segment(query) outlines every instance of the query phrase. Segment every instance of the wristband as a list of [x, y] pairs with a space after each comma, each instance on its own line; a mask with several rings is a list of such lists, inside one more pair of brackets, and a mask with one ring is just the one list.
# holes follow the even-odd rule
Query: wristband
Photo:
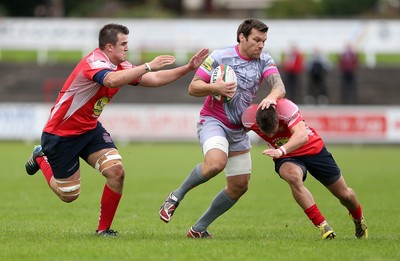
[[285, 148], [282, 146], [277, 149], [281, 154], [280, 156], [285, 155], [287, 154], [285, 153], [287, 153]]
[[146, 72], [151, 72], [151, 68], [149, 64], [150, 63], [145, 63], [144, 66], [145, 64], [145, 68]]

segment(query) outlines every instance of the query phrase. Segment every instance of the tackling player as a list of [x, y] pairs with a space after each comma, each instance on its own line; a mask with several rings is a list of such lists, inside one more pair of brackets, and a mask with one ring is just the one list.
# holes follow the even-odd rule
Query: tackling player
[[98, 171], [106, 178], [106, 182], [101, 199], [100, 214], [96, 235], [114, 236], [118, 233], [110, 228], [122, 194], [125, 173], [122, 163], [122, 159], [110, 135], [98, 120], [105, 106], [124, 85], [138, 85], [144, 87], [158, 87], [172, 82], [199, 67], [208, 54], [208, 49], [203, 49], [193, 56], [187, 65], [167, 70], [159, 70], [175, 62], [174, 56], [161, 55], [149, 62], [138, 66], [133, 65], [127, 61], [128, 41], [129, 30], [126, 26], [115, 24], [107, 24], [99, 32], [99, 46], [80, 61], [64, 84], [54, 105], [51, 110], [49, 118], [44, 128], [41, 139], [41, 145], [35, 146], [33, 153], [26, 163], [26, 170], [29, 175], [34, 175], [40, 168], [49, 186], [60, 199], [65, 202], [72, 202], [79, 197], [81, 187], [79, 158], [81, 158]]
[[[189, 230], [187, 236], [191, 238], [206, 238], [211, 237], [207, 230], [208, 226], [217, 218], [231, 208], [247, 190], [251, 172], [250, 141], [248, 136], [241, 123], [241, 115], [246, 108], [251, 105], [262, 82], [265, 78], [267, 86], [271, 91], [267, 97], [261, 101], [261, 107], [267, 107], [285, 94], [285, 89], [276, 65], [271, 56], [263, 51], [267, 37], [268, 27], [259, 20], [250, 18], [243, 21], [239, 26], [237, 32], [237, 45], [213, 51], [197, 71], [189, 87], [189, 94], [196, 97], [206, 97], [197, 126], [198, 136], [204, 157], [203, 162], [194, 167], [180, 186], [170, 194], [160, 208], [159, 214], [162, 221], [169, 222], [179, 204], [191, 189], [209, 180], [225, 170], [227, 186], [219, 192], [213, 200], [210, 206], [196, 223]], [[210, 82], [212, 71], [221, 64], [226, 64], [232, 67], [237, 77], [237, 83], [222, 81], [223, 75], [213, 83]], [[214, 97], [214, 93], [230, 98], [228, 102], [224, 103], [219, 101]]]
[[319, 210], [310, 191], [304, 185], [307, 175], [307, 171], [322, 184], [347, 208], [352, 219], [355, 225], [355, 236], [358, 238], [368, 238], [368, 233], [367, 226], [359, 203], [353, 190], [347, 186], [339, 168], [332, 156], [327, 150], [322, 139], [312, 127], [308, 126], [300, 113], [299, 108], [294, 103], [287, 99], [280, 99], [275, 106], [264, 109], [259, 108], [255, 105], [250, 106], [243, 114], [242, 118], [245, 125], [256, 133], [267, 142], [269, 148], [263, 151], [264, 154], [272, 158], [275, 164], [275, 170], [289, 185], [294, 198], [314, 225], [319, 228], [323, 239], [334, 238], [336, 235]]

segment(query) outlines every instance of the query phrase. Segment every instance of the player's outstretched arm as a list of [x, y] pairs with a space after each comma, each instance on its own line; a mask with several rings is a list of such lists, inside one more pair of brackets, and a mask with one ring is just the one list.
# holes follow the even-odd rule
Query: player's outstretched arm
[[104, 86], [111, 88], [118, 88], [131, 83], [148, 72], [152, 70], [158, 70], [174, 63], [175, 61], [175, 57], [170, 55], [160, 55], [153, 60], [149, 63], [147, 63], [128, 69], [109, 72], [105, 77], [103, 82]]
[[173, 82], [186, 74], [191, 71], [195, 70], [200, 66], [207, 56], [209, 51], [206, 47], [200, 50], [190, 59], [188, 63], [182, 66], [171, 69], [165, 70], [158, 70], [164, 67], [158, 67], [157, 58], [147, 64], [151, 67], [151, 72], [147, 73], [148, 74], [143, 75], [141, 82], [139, 85], [145, 87], [159, 87], [169, 83]]

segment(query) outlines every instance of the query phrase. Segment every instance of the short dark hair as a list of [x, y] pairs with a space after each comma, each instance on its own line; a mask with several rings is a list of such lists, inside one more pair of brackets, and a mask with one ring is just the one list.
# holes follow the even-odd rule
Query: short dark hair
[[127, 35], [129, 34], [129, 30], [126, 26], [118, 24], [112, 23], [110, 24], [106, 24], [101, 30], [100, 29], [98, 41], [99, 39], [99, 48], [103, 50], [106, 45], [106, 44], [111, 43], [109, 44], [115, 45], [116, 44], [118, 40], [117, 35], [120, 33]]
[[240, 43], [239, 36], [242, 32], [244, 36], [247, 39], [251, 32], [251, 31], [253, 28], [259, 31], [266, 33], [268, 30], [269, 29], [268, 26], [261, 21], [257, 19], [253, 18], [247, 18], [240, 24], [237, 30], [237, 42]]
[[259, 108], [256, 113], [256, 122], [262, 132], [267, 135], [271, 135], [277, 128], [279, 124], [279, 116], [274, 105], [269, 107], [264, 109]]

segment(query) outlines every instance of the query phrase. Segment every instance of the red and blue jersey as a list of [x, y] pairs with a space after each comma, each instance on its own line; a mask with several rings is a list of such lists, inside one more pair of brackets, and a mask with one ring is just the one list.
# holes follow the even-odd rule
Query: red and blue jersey
[[[102, 52], [98, 47], [95, 50], [82, 59], [80, 63], [75, 68], [64, 84], [54, 105], [51, 110], [49, 118], [45, 126], [43, 131], [52, 134], [65, 137], [79, 135], [95, 128], [97, 124], [98, 119], [106, 105], [119, 90], [121, 88], [109, 88], [94, 80], [94, 76], [101, 71], [117, 71], [132, 68], [135, 66], [126, 61], [116, 65], [112, 64], [106, 54]], [[130, 84], [134, 85], [140, 83], [141, 77], [140, 77]]]
[[[286, 144], [292, 135], [291, 131], [292, 127], [301, 121], [305, 121], [302, 116], [298, 107], [298, 106], [291, 101], [287, 99], [278, 99], [277, 102], [276, 109], [279, 116], [279, 128], [277, 133], [273, 137], [269, 137], [263, 134], [256, 123], [250, 129], [257, 133], [263, 140], [265, 140], [270, 148], [278, 148], [281, 146]], [[314, 129], [306, 124], [306, 128], [308, 135], [308, 142], [300, 148], [281, 157], [313, 155], [317, 154], [321, 151], [324, 146], [324, 142]]]

